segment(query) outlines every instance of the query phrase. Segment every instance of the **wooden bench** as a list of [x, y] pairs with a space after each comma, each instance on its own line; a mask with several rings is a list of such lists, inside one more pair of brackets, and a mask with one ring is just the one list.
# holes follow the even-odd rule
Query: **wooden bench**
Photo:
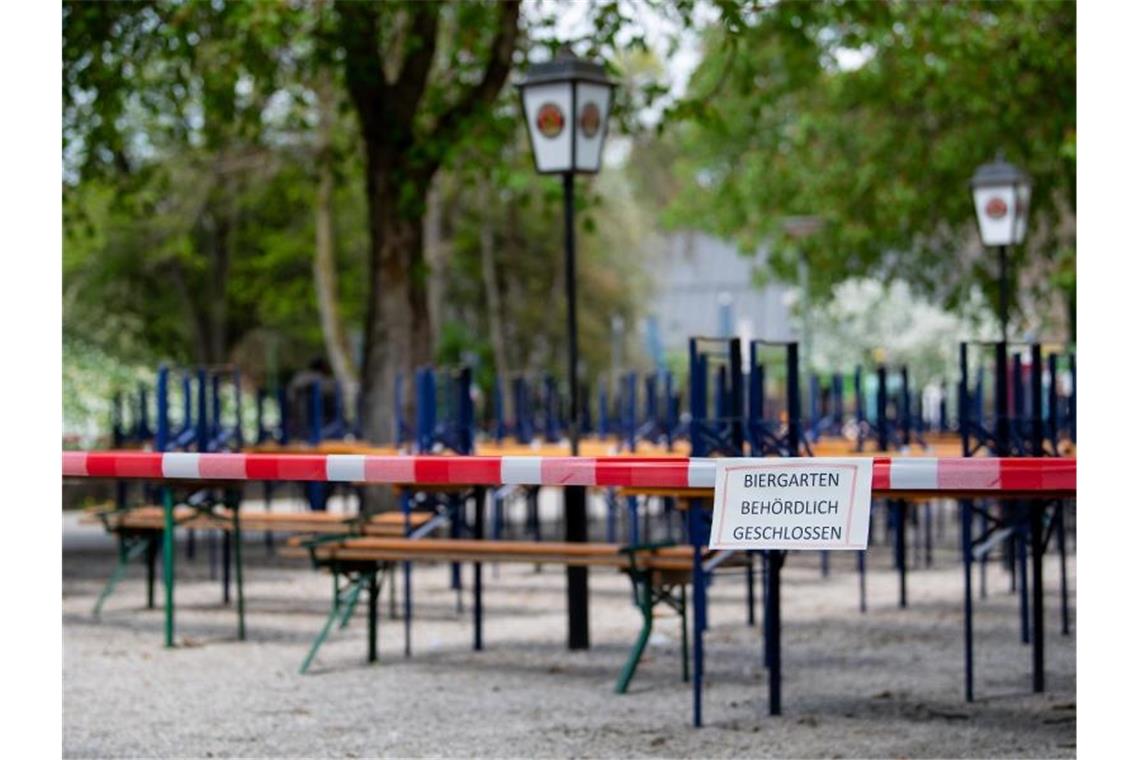
[[[278, 512], [242, 510], [216, 505], [197, 507], [182, 505], [173, 510], [175, 528], [218, 530], [230, 534], [253, 530], [294, 534], [298, 537], [355, 534], [384, 537], [406, 536], [409, 531], [421, 529], [436, 516], [424, 512], [412, 512], [407, 515], [399, 512], [387, 512], [375, 515], [363, 522], [358, 515], [324, 512]], [[103, 605], [125, 573], [131, 561], [143, 556], [147, 569], [147, 608], [154, 608], [155, 566], [157, 551], [166, 524], [162, 506], [144, 505], [123, 510], [103, 508], [89, 510], [79, 519], [82, 524], [98, 523], [117, 536], [119, 543], [118, 561], [94, 606], [93, 614], [98, 619]], [[226, 569], [226, 587], [225, 600], [228, 601], [228, 577], [229, 553], [224, 558]], [[234, 545], [240, 565], [240, 549]], [[239, 568], [238, 577], [239, 586], [241, 575]]]
[[[286, 533], [345, 534], [358, 524], [362, 534], [382, 536], [404, 536], [406, 526], [414, 530], [429, 521], [433, 515], [421, 512], [411, 512], [406, 523], [403, 513], [387, 512], [375, 515], [361, 525], [358, 515], [326, 512], [279, 512], [238, 510], [238, 522], [241, 530], [262, 530]], [[162, 506], [141, 506], [123, 510], [101, 510], [88, 512], [80, 521], [87, 524], [102, 523], [111, 531], [136, 531], [163, 530], [164, 516]], [[233, 510], [223, 507], [210, 510], [200, 510], [185, 505], [174, 509], [174, 521], [177, 527], [230, 531], [234, 529]]]
[[[584, 543], [422, 538], [418, 539], [365, 536], [336, 538], [330, 537], [293, 542], [305, 546], [316, 568], [329, 570], [334, 575], [334, 598], [331, 612], [299, 669], [304, 674], [336, 621], [344, 628], [363, 592], [368, 594], [368, 662], [377, 660], [377, 600], [383, 575], [394, 569], [396, 563], [427, 562], [473, 562], [475, 567], [474, 602], [475, 651], [482, 650], [482, 603], [481, 562], [540, 564], [613, 568], [627, 574], [633, 585], [633, 597], [642, 617], [641, 629], [615, 685], [616, 693], [626, 692], [652, 632], [654, 607], [663, 604], [681, 615], [682, 678], [688, 681], [688, 640], [685, 584], [691, 581], [695, 553], [691, 546], [666, 543], [629, 546], [613, 543], [591, 542]], [[746, 567], [751, 571], [751, 557], [746, 554], [722, 553], [705, 550], [700, 559], [705, 564]], [[410, 655], [411, 606], [405, 606], [405, 656]]]

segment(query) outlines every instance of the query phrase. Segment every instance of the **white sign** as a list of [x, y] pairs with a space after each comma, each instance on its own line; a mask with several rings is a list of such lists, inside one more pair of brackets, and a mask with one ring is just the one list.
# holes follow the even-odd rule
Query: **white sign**
[[863, 550], [867, 547], [873, 460], [869, 458], [734, 458], [717, 461], [714, 510], [709, 547], [719, 549]]

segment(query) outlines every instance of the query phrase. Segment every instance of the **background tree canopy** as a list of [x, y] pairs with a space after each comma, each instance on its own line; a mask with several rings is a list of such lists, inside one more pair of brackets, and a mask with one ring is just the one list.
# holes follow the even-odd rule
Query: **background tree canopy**
[[[977, 245], [967, 181], [999, 148], [1034, 177], [1030, 241], [1011, 253], [1020, 275], [1023, 326], [1059, 336], [1066, 312], [1075, 315], [1075, 10], [1066, 3], [900, 3], [607, 0], [580, 7], [546, 0], [524, 3], [279, 3], [154, 0], [147, 2], [63, 2], [64, 352], [90, 365], [238, 362], [254, 383], [272, 385], [323, 354], [345, 382], [359, 383], [375, 414], [367, 427], [372, 439], [384, 440], [394, 375], [424, 361], [475, 362], [481, 387], [520, 372], [565, 374], [559, 185], [535, 174], [510, 75], [569, 41], [579, 54], [604, 60], [620, 83], [610, 143], [628, 142], [628, 155], [594, 179], [579, 178], [582, 354], [587, 378], [600, 377], [610, 362], [610, 322], [616, 316], [633, 326], [652, 298], [650, 233], [662, 227], [703, 229], [734, 240], [750, 255], [763, 245], [772, 249], [767, 277], [796, 281], [804, 274], [813, 299], [825, 301], [836, 285], [856, 276], [903, 280], [939, 305], [964, 305], [975, 290], [996, 302], [996, 262]], [[679, 42], [696, 35], [702, 57], [681, 99], [666, 99]], [[818, 231], [799, 240], [787, 235], [786, 219], [807, 215], [821, 219]], [[559, 23], [571, 7], [583, 17], [572, 33]], [[641, 361], [630, 330], [625, 355]]]
[[[1016, 269], [1021, 269], [1024, 309], [1059, 295], [1065, 307], [1075, 308], [1076, 99], [1075, 4], [1055, 2], [949, 3], [880, 2], [780, 3], [767, 6], [735, 33], [712, 27], [705, 32], [703, 59], [690, 84], [689, 97], [673, 114], [685, 118], [661, 140], [644, 145], [648, 154], [666, 157], [672, 177], [663, 219], [673, 226], [697, 226], [736, 240], [748, 254], [769, 243], [773, 276], [795, 281], [802, 260], [812, 297], [822, 299], [838, 284], [854, 274], [903, 279], [949, 306], [959, 305], [977, 285], [997, 304], [997, 258], [979, 248], [968, 182], [975, 169], [999, 151], [1030, 174], [1034, 182], [1028, 244], [1010, 252]], [[806, 238], [788, 233], [788, 217], [816, 216], [822, 225]], [[1029, 311], [1025, 324], [1039, 327], [1047, 314]], [[1059, 338], [1066, 325], [1051, 325]]]

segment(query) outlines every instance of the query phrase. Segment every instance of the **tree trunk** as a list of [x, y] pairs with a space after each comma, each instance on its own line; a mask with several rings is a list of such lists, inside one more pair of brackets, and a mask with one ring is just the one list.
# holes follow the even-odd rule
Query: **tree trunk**
[[394, 398], [397, 377], [402, 377], [404, 385], [403, 417], [408, 425], [414, 422], [414, 390], [412, 381], [416, 367], [430, 362], [432, 355], [431, 328], [424, 273], [423, 215], [397, 207], [398, 185], [382, 147], [369, 145], [367, 149], [370, 240], [369, 273], [372, 298], [368, 304], [365, 329], [362, 433], [367, 440], [377, 443], [389, 443], [395, 439]]
[[213, 234], [210, 243], [210, 285], [208, 293], [210, 301], [209, 312], [209, 351], [208, 362], [213, 365], [223, 364], [226, 357], [226, 339], [227, 317], [226, 288], [228, 277], [232, 241], [231, 236], [232, 228], [231, 219], [228, 213], [224, 212], [214, 217]]
[[316, 88], [318, 100], [317, 158], [319, 174], [316, 203], [316, 235], [313, 271], [317, 302], [325, 348], [335, 377], [343, 389], [346, 409], [353, 413], [358, 386], [357, 372], [353, 365], [347, 339], [339, 311], [333, 218], [333, 200], [334, 184], [331, 143], [331, 133], [335, 104], [331, 82], [327, 71], [321, 71]]
[[428, 268], [427, 295], [433, 345], [438, 343], [440, 331], [443, 325], [443, 305], [445, 297], [446, 285], [447, 252], [443, 240], [443, 203], [438, 174], [432, 182], [427, 195], [424, 228], [424, 251]]
[[200, 308], [200, 300], [193, 297], [187, 284], [185, 273], [181, 264], [178, 260], [174, 260], [171, 264], [169, 271], [169, 280], [182, 303], [187, 317], [187, 321], [191, 327], [194, 344], [194, 361], [198, 364], [209, 364], [209, 334], [208, 319], [203, 308]]
[[496, 272], [494, 252], [494, 240], [490, 199], [492, 190], [489, 181], [484, 189], [484, 200], [483, 217], [480, 232], [480, 248], [483, 284], [485, 290], [490, 334], [494, 356], [496, 377], [503, 405], [503, 420], [514, 420], [513, 397], [510, 391], [509, 380], [510, 375], [503, 329], [499, 287]]

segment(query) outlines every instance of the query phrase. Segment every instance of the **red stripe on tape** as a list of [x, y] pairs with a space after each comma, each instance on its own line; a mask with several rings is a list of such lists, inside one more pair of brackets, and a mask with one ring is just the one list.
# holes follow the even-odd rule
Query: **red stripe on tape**
[[87, 470], [89, 475], [97, 477], [153, 478], [162, 478], [162, 454], [154, 452], [91, 452], [87, 458]]
[[501, 478], [501, 458], [496, 456], [486, 457], [450, 457], [449, 482], [462, 485], [499, 485]]
[[1077, 472], [1076, 461], [1072, 459], [1065, 459], [1049, 466], [1042, 475], [1042, 486], [1047, 489], [1054, 490], [1070, 491], [1077, 492]]
[[199, 472], [202, 479], [243, 480], [247, 479], [247, 454], [232, 454], [206, 453], [199, 456]]
[[543, 457], [541, 461], [541, 481], [543, 485], [579, 485], [590, 486], [596, 484], [596, 468], [597, 460], [589, 457]]
[[84, 476], [88, 475], [86, 463], [88, 454], [85, 452], [68, 452], [63, 452], [62, 473], [64, 477], [73, 476]]
[[890, 490], [891, 481], [890, 478], [890, 463], [891, 461], [889, 457], [875, 457], [873, 461], [872, 476], [872, 491], [886, 491]]
[[605, 457], [596, 459], [596, 485], [605, 486], [679, 488], [687, 488], [689, 484], [688, 477], [689, 459], [673, 458], [643, 458], [633, 459], [626, 457]]
[[364, 468], [366, 482], [375, 483], [411, 483], [415, 481], [415, 472], [414, 457], [408, 456], [371, 456], [366, 456]]
[[940, 490], [995, 490], [1001, 488], [1001, 460], [985, 458], [958, 458], [956, 459], [939, 459], [938, 464], [938, 486]]
[[414, 462], [415, 484], [449, 484], [447, 456], [433, 457], [429, 456], [414, 456]]
[[1015, 459], [1003, 459], [1000, 464], [1000, 486], [1002, 490], [1038, 490], [1041, 486], [1041, 470], [1037, 467], [1029, 467]]
[[249, 480], [276, 480], [321, 481], [327, 480], [326, 455], [293, 455], [251, 454], [246, 456], [246, 472]]

